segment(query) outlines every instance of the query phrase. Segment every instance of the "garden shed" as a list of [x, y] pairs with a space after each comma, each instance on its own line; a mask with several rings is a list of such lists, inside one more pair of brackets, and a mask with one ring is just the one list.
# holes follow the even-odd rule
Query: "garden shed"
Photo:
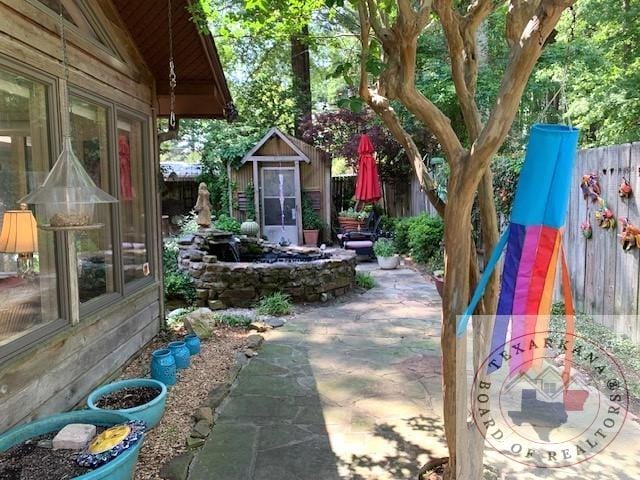
[[322, 237], [325, 241], [330, 238], [331, 210], [331, 161], [327, 153], [294, 137], [283, 132], [277, 128], [272, 128], [244, 157], [239, 168], [230, 170], [231, 184], [235, 186], [235, 202], [231, 202], [233, 211], [231, 215], [243, 220], [253, 217], [260, 225], [261, 234], [271, 241], [278, 242], [284, 239], [294, 245], [303, 244], [302, 205], [305, 197], [326, 225], [322, 232]]
[[[113, 374], [159, 332], [163, 312], [157, 119], [170, 112], [168, 3], [147, 0], [0, 0], [0, 232], [0, 382], [0, 432], [22, 421], [69, 409], [80, 402], [91, 390]], [[202, 33], [191, 20], [188, 0], [172, 0], [173, 35], [176, 45], [174, 59], [179, 81], [175, 93], [175, 112], [178, 117], [223, 118], [231, 100], [211, 35]], [[118, 203], [96, 205], [94, 226], [66, 238], [64, 233], [34, 227], [40, 218], [34, 204], [18, 211], [18, 201], [41, 185], [61, 151], [63, 132], [70, 132], [73, 150], [94, 184], [114, 197]], [[32, 211], [37, 219], [20, 224], [30, 228], [12, 228], [9, 220], [20, 215], [32, 218]], [[21, 271], [19, 258], [27, 256], [33, 260], [30, 271]], [[66, 40], [66, 56], [61, 47], [61, 32]], [[69, 251], [78, 252], [72, 262]]]

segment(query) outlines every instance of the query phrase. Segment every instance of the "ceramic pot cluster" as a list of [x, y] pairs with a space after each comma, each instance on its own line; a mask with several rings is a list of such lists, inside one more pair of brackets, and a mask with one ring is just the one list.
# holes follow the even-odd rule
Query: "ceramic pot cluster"
[[181, 369], [187, 369], [190, 365], [190, 357], [200, 352], [200, 339], [194, 334], [190, 334], [185, 337], [184, 341], [178, 341], [170, 342], [166, 348], [156, 350], [152, 353], [151, 366], [151, 377], [163, 383], [167, 386], [173, 386], [177, 381], [177, 371]]

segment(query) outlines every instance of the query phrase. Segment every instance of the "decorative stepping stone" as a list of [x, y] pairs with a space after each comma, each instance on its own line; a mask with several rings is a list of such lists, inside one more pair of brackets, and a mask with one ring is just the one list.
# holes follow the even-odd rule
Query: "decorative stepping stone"
[[96, 435], [96, 426], [88, 424], [69, 424], [59, 431], [52, 441], [53, 450], [67, 449], [68, 450], [83, 450]]

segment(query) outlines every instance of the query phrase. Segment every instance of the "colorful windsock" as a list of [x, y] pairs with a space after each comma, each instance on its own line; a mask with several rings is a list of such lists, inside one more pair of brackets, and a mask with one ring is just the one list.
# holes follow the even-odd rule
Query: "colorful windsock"
[[[470, 303], [458, 325], [458, 337], [465, 332], [468, 322], [504, 249], [506, 252], [501, 280], [501, 287], [492, 337], [491, 352], [497, 352], [505, 345], [508, 329], [511, 322], [511, 345], [517, 343], [528, 347], [531, 341], [540, 341], [548, 327], [558, 263], [562, 266], [562, 282], [568, 321], [567, 330], [570, 336], [573, 332], [573, 311], [568, 273], [562, 247], [562, 232], [567, 212], [573, 164], [576, 154], [579, 131], [574, 128], [558, 125], [536, 124], [532, 128], [525, 159], [517, 186], [509, 225], [503, 234], [487, 265]], [[534, 363], [533, 349], [523, 348], [524, 352], [510, 362], [511, 369], [524, 371]], [[488, 374], [502, 366], [502, 356], [496, 355], [488, 365]]]

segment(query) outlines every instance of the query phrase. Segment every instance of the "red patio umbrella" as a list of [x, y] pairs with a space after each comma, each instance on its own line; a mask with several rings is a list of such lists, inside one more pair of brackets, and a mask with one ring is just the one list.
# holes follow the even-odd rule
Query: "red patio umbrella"
[[367, 134], [362, 134], [360, 138], [358, 149], [359, 159], [359, 163], [355, 194], [356, 200], [368, 203], [374, 203], [382, 197], [379, 178], [376, 162], [373, 155], [374, 148], [370, 138]]

